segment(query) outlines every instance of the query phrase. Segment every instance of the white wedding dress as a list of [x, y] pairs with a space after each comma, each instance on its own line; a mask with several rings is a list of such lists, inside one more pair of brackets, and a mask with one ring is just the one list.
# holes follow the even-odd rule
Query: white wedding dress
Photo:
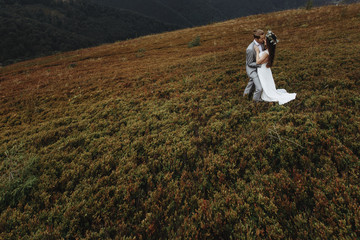
[[[262, 100], [269, 102], [279, 102], [280, 105], [284, 104], [296, 98], [296, 93], [289, 93], [284, 89], [276, 89], [276, 88], [271, 69], [266, 67], [266, 63], [264, 63], [258, 69], [258, 76], [261, 83], [263, 89], [261, 97]], [[266, 52], [268, 55], [269, 53], [268, 50], [264, 51], [259, 54], [260, 56]]]

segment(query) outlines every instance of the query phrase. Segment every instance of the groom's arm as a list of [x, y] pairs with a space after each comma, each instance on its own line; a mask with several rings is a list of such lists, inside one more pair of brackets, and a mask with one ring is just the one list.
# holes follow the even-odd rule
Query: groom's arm
[[256, 59], [253, 58], [253, 53], [251, 49], [247, 49], [246, 52], [246, 62], [249, 67], [256, 68], [261, 67], [261, 65], [257, 64], [256, 63]]

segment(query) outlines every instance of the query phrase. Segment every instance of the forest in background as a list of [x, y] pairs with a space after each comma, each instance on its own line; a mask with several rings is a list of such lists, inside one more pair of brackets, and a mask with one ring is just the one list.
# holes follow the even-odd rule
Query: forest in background
[[145, 35], [178, 29], [180, 27], [161, 22], [127, 10], [120, 10], [80, 0], [76, 1], [34, 0], [2, 0], [0, 3], [0, 64], [7, 65], [16, 62], [23, 61], [27, 59], [50, 55], [57, 53], [109, 43], [121, 40], [134, 38]]
[[[128, 9], [151, 17], [163, 22], [177, 25], [185, 27], [192, 27], [231, 19], [250, 15], [290, 9], [295, 9], [300, 7], [304, 8], [309, 0], [255, 0], [253, 1], [243, 0], [161, 0], [93, 0], [91, 1], [104, 5], [121, 9]], [[326, 4], [333, 4], [337, 1], [329, 0], [310, 0], [313, 6], [318, 6]], [[342, 1], [343, 3], [352, 1], [354, 0]]]

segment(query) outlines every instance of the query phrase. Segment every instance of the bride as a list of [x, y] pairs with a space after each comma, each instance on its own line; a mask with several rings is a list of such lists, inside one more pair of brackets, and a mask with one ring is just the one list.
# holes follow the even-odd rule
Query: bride
[[258, 69], [258, 76], [262, 86], [263, 90], [261, 97], [262, 100], [269, 102], [279, 102], [280, 105], [284, 104], [290, 101], [295, 99], [297, 93], [289, 93], [284, 89], [276, 89], [275, 83], [272, 74], [271, 70], [271, 66], [273, 65], [275, 53], [276, 45], [278, 40], [275, 34], [270, 31], [266, 34], [265, 48], [268, 48], [260, 53], [259, 47], [255, 45], [256, 57], [256, 63], [262, 65]]

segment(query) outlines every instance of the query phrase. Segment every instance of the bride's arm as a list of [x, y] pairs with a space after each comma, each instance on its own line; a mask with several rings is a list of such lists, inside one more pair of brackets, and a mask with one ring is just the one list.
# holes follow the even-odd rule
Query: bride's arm
[[268, 60], [268, 56], [267, 52], [264, 53], [260, 59], [259, 53], [259, 49], [256, 45], [255, 49], [256, 53], [256, 64], [263, 64], [267, 62]]

